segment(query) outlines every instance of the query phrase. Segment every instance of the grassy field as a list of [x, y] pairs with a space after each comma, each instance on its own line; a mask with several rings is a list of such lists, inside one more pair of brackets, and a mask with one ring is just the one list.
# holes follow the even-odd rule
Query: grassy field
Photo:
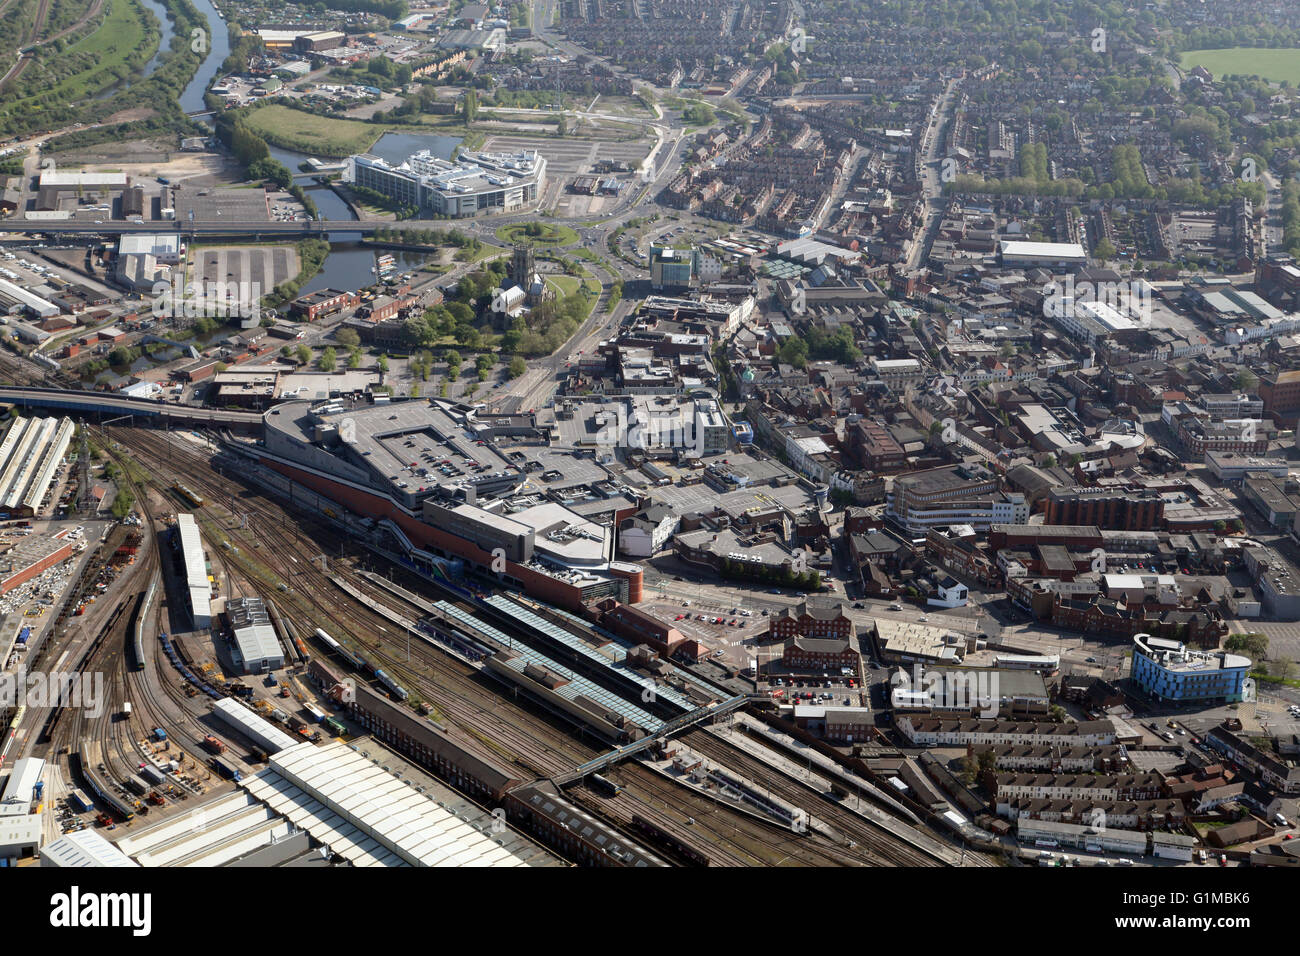
[[271, 143], [312, 155], [329, 157], [344, 156], [365, 152], [385, 131], [385, 127], [352, 120], [322, 117], [277, 104], [271, 104], [251, 111], [244, 120], [249, 129]]
[[[567, 226], [554, 223], [535, 223], [533, 224], [518, 224], [503, 226], [496, 230], [496, 235], [502, 242], [512, 245], [518, 242], [522, 242], [546, 246], [554, 246], [571, 244], [579, 242], [579, 236], [575, 231]], [[531, 236], [525, 231], [528, 225], [537, 225], [541, 227], [541, 234]]]
[[580, 285], [580, 280], [576, 277], [564, 275], [557, 276], [547, 276], [547, 283], [556, 288], [561, 297], [566, 297], [577, 292]]
[[[62, 104], [83, 101], [138, 69], [157, 48], [159, 34], [156, 21], [134, 0], [107, 0], [96, 26], [68, 45], [55, 56], [45, 57], [29, 68], [10, 90], [2, 107], [7, 114], [38, 113], [41, 109], [41, 102]], [[142, 22], [150, 24], [149, 30], [142, 28]]]
[[1221, 49], [1190, 51], [1181, 54], [1180, 64], [1184, 70], [1200, 65], [1218, 77], [1231, 74], [1257, 75], [1264, 79], [1279, 82], [1287, 79], [1294, 85], [1300, 85], [1300, 49], [1276, 49], [1238, 47]]
[[372, 124], [361, 121], [320, 116], [278, 104], [270, 104], [248, 111], [244, 121], [247, 126], [272, 145], [324, 158], [339, 158], [367, 151], [385, 132], [463, 136], [462, 149], [478, 149], [484, 137], [480, 132], [467, 130], [459, 117], [426, 117], [418, 124]]

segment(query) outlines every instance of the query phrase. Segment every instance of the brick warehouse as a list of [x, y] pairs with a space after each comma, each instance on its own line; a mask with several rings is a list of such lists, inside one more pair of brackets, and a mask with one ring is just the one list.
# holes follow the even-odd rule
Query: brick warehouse
[[1158, 491], [1148, 490], [1123, 493], [1101, 489], [1052, 488], [1047, 495], [1045, 525], [1071, 525], [1094, 526], [1103, 530], [1147, 531], [1161, 529], [1164, 517], [1164, 499]]
[[33, 536], [18, 543], [8, 550], [0, 554], [0, 595], [5, 593], [31, 580], [47, 569], [71, 557], [73, 553], [73, 542], [63, 537], [60, 531], [59, 536], [51, 537]]
[[293, 315], [304, 318], [310, 322], [358, 305], [361, 298], [354, 292], [342, 291], [335, 289], [323, 289], [299, 297], [292, 302], [290, 308]]

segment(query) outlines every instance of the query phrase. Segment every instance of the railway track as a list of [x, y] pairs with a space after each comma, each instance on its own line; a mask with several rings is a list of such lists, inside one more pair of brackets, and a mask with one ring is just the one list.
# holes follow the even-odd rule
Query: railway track
[[[490, 686], [470, 667], [417, 636], [407, 638], [387, 617], [341, 593], [329, 575], [338, 575], [361, 595], [415, 620], [424, 612], [357, 574], [350, 560], [336, 557], [325, 571], [312, 559], [339, 546], [346, 555], [347, 543], [333, 528], [294, 516], [253, 487], [242, 486], [215, 472], [202, 449], [151, 432], [110, 428], [111, 436], [147, 463], [156, 487], [176, 479], [207, 499], [202, 520], [207, 536], [229, 541], [232, 550], [219, 552], [227, 568], [257, 589], [283, 584], [291, 589], [275, 596], [280, 612], [304, 637], [320, 627], [396, 678], [417, 697], [435, 706], [438, 715], [529, 776], [551, 777], [604, 752], [605, 743], [581, 741], [531, 700], [517, 700], [503, 716], [501, 689]], [[704, 853], [723, 865], [771, 865], [776, 862], [815, 865], [914, 865], [934, 862], [891, 837], [855, 823], [853, 836], [840, 845], [817, 835], [797, 836], [689, 793], [635, 763], [618, 770], [626, 781], [626, 801], [593, 800], [583, 792], [576, 797], [586, 808], [634, 835], [631, 818], [636, 812], [702, 847]], [[827, 818], [826, 809], [802, 791], [795, 805], [814, 804], [817, 817]], [[771, 770], [751, 761], [766, 785]], [[311, 598], [324, 593], [332, 596], [328, 603]]]
[[868, 821], [817, 794], [806, 786], [772, 770], [744, 751], [701, 731], [693, 731], [683, 735], [683, 742], [699, 754], [744, 774], [754, 780], [762, 780], [766, 788], [786, 801], [829, 824], [848, 841], [864, 847], [891, 865], [906, 866], [933, 866], [947, 864], [930, 853], [914, 847], [875, 827]]

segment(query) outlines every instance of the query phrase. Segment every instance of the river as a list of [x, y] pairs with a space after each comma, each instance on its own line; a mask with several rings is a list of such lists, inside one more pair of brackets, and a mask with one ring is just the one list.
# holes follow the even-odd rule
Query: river
[[207, 19], [209, 25], [208, 36], [208, 53], [195, 75], [182, 94], [179, 105], [188, 113], [205, 110], [204, 95], [230, 52], [229, 30], [225, 20], [219, 17], [211, 0], [190, 0], [198, 12]]
[[[357, 232], [330, 232], [331, 251], [320, 271], [301, 288], [303, 294], [325, 288], [360, 289], [375, 282], [373, 251], [360, 243], [361, 234]], [[230, 52], [229, 30], [226, 21], [218, 16], [211, 0], [191, 0], [210, 25], [209, 53], [181, 97], [181, 105], [188, 113], [205, 109], [204, 96]], [[316, 204], [322, 219], [334, 221], [351, 221], [356, 219], [347, 205], [328, 187], [311, 184], [310, 176], [299, 171], [299, 166], [310, 157], [306, 154], [270, 145], [270, 154], [287, 168]], [[440, 157], [449, 158], [461, 140], [456, 137], [420, 134], [386, 133], [372, 146], [372, 152], [390, 161], [398, 161], [421, 149], [430, 149]], [[409, 266], [423, 261], [423, 257], [399, 256], [399, 262]], [[157, 0], [143, 0], [148, 4]]]

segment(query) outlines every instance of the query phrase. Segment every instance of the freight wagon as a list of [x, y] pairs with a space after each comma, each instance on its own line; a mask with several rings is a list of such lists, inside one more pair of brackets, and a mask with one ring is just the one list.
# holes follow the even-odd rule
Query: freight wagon
[[242, 774], [228, 763], [220, 758], [212, 757], [209, 762], [213, 769], [224, 779], [230, 780], [238, 782], [242, 779]]

